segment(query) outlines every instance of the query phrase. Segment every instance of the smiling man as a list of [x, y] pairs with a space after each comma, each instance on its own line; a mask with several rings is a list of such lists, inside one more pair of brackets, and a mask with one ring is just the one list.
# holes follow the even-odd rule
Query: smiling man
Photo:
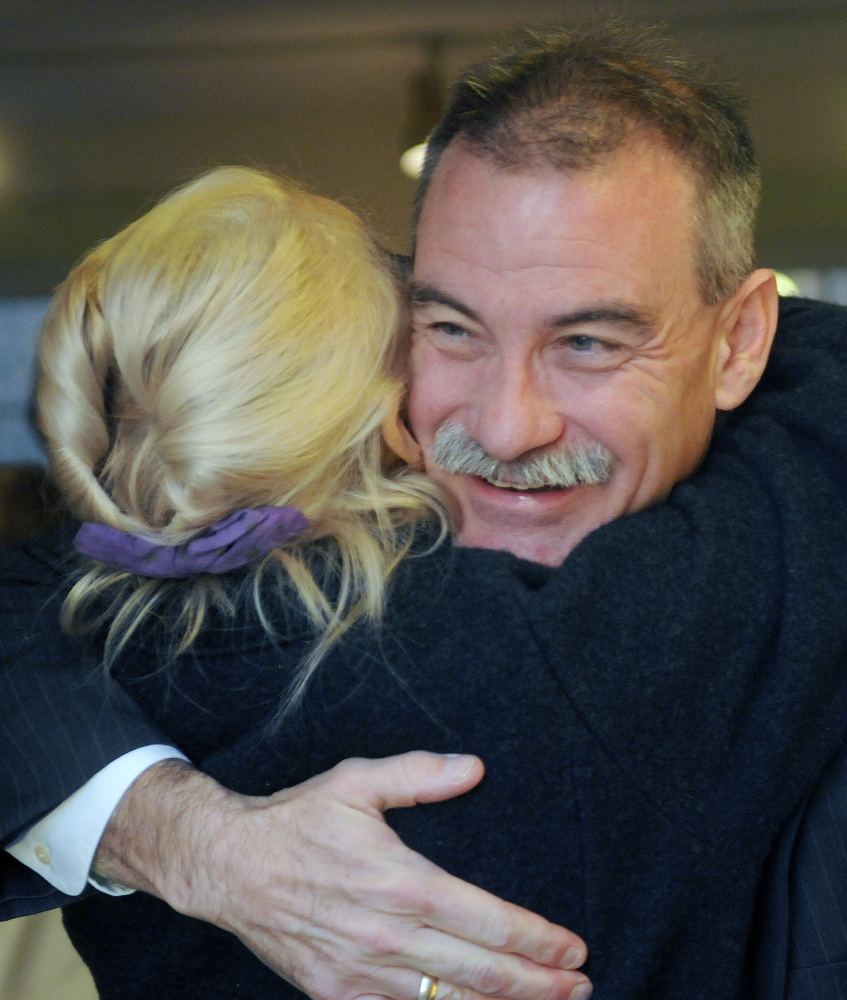
[[[458, 500], [461, 544], [505, 550], [534, 561], [556, 566], [592, 529], [655, 502], [695, 470], [707, 450], [717, 411], [735, 409], [756, 385], [766, 360], [776, 320], [776, 291], [770, 271], [752, 271], [752, 219], [757, 196], [757, 177], [745, 125], [720, 116], [725, 95], [693, 78], [687, 82], [667, 64], [615, 76], [614, 69], [562, 37], [527, 51], [523, 67], [514, 56], [463, 85], [433, 139], [419, 210], [412, 295], [414, 328], [410, 417], [431, 474]], [[534, 459], [576, 450], [579, 461], [565, 464], [563, 486], [526, 477]], [[467, 438], [480, 446], [471, 462]]]
[[[745, 124], [727, 93], [637, 36], [602, 33], [535, 35], [464, 79], [432, 140], [418, 204], [409, 416], [428, 470], [453, 495], [458, 513], [459, 565], [473, 569], [455, 595], [456, 639], [440, 657], [443, 621], [428, 626], [426, 600], [411, 602], [423, 665], [455, 672], [437, 693], [446, 705], [462, 677], [449, 656], [464, 664], [477, 685], [465, 725], [489, 693], [488, 670], [502, 668], [505, 728], [528, 693], [515, 679], [517, 663], [558, 684], [520, 734], [526, 742], [560, 723], [546, 770], [531, 759], [514, 786], [550, 791], [534, 812], [499, 803], [509, 833], [526, 843], [557, 795], [548, 856], [578, 919], [610, 996], [749, 996], [743, 960], [758, 880], [774, 832], [837, 746], [845, 692], [836, 655], [846, 639], [841, 594], [844, 488], [827, 455], [844, 456], [842, 365], [808, 347], [782, 358], [772, 387], [729, 443], [712, 440], [717, 413], [742, 405], [763, 375], [779, 308], [771, 272], [752, 270], [752, 225], [759, 182]], [[121, 803], [99, 848], [99, 872], [160, 895], [177, 907], [235, 932], [269, 964], [322, 1000], [379, 995], [405, 1000], [479, 1000], [486, 994], [525, 1000], [587, 996], [588, 985], [571, 969], [585, 958], [583, 943], [566, 931], [444, 875], [404, 848], [381, 821], [382, 809], [457, 795], [480, 779], [479, 762], [415, 757], [347, 766], [263, 801], [235, 798], [195, 771], [166, 763], [144, 773]], [[521, 770], [522, 740], [498, 746], [502, 771]], [[819, 309], [793, 325], [843, 328], [843, 315]], [[407, 811], [400, 821], [410, 842], [432, 813]], [[796, 386], [791, 362], [814, 377], [811, 391]], [[437, 571], [430, 594], [450, 591]], [[496, 775], [472, 799], [483, 803]], [[771, 462], [767, 442], [785, 449]]]

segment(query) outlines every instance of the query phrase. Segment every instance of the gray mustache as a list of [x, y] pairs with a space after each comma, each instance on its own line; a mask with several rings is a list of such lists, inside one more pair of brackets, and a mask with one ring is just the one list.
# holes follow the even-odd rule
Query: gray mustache
[[435, 434], [432, 455], [433, 460], [448, 473], [465, 474], [528, 488], [551, 487], [572, 487], [580, 485], [595, 485], [610, 480], [614, 454], [599, 443], [562, 447], [538, 454], [528, 454], [512, 461], [503, 461], [493, 458], [459, 423], [447, 422], [439, 427]]

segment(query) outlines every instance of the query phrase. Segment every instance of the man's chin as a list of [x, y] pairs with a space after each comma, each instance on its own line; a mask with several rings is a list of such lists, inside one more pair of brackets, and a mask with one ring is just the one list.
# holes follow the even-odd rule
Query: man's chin
[[471, 478], [466, 476], [460, 498], [462, 521], [456, 540], [460, 546], [507, 551], [518, 557], [550, 566], [560, 565], [577, 543], [598, 525], [588, 518], [587, 506], [596, 487], [582, 486], [531, 491], [522, 491], [493, 486], [482, 480], [467, 481]]
[[510, 533], [492, 534], [485, 532], [461, 532], [456, 536], [455, 543], [461, 547], [483, 549], [507, 552], [521, 559], [551, 567], [560, 566], [576, 543], [568, 544], [561, 539], [546, 537], [541, 534]]

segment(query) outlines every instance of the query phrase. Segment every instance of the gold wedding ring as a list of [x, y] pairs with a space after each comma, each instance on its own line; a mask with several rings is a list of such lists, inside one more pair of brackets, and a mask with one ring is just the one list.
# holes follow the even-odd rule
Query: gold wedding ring
[[417, 1000], [434, 1000], [438, 989], [438, 979], [423, 974], [421, 980]]

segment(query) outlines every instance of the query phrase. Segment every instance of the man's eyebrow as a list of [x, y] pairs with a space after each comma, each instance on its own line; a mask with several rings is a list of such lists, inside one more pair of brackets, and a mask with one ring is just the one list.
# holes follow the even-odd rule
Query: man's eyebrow
[[[636, 329], [649, 330], [653, 325], [652, 316], [635, 308], [622, 305], [607, 305], [581, 309], [574, 312], [554, 316], [550, 322], [550, 326], [560, 329], [578, 325], [596, 323], [609, 323], [628, 326]], [[481, 321], [477, 313], [470, 307], [434, 286], [413, 282], [410, 288], [410, 300], [413, 305], [441, 304], [477, 322]]]
[[413, 282], [410, 288], [410, 300], [412, 305], [424, 305], [434, 303], [446, 306], [474, 321], [479, 322], [479, 317], [473, 309], [433, 286]]
[[652, 315], [631, 307], [611, 305], [585, 308], [574, 312], [554, 316], [550, 321], [550, 326], [560, 329], [578, 325], [597, 323], [608, 323], [627, 326], [637, 329], [648, 330], [654, 326]]

